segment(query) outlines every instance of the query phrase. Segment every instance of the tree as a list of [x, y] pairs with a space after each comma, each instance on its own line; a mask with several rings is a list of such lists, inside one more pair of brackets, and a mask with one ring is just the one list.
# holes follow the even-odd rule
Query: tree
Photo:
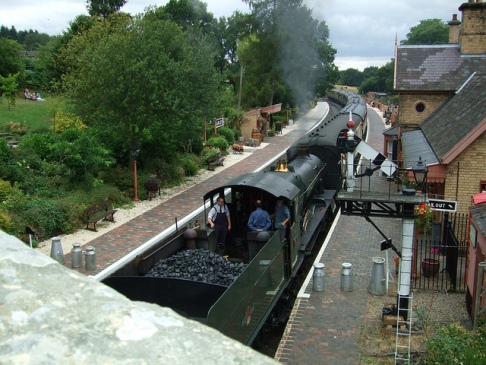
[[15, 74], [22, 70], [22, 66], [21, 55], [22, 46], [16, 41], [4, 38], [0, 38], [0, 76], [6, 77], [10, 74]]
[[181, 145], [187, 145], [187, 140], [200, 132], [202, 119], [211, 115], [214, 96], [218, 94], [221, 79], [213, 66], [214, 54], [211, 46], [200, 32], [184, 32], [173, 21], [156, 19], [152, 16], [137, 16], [133, 19], [123, 14], [114, 14], [71, 40], [65, 54], [71, 66], [65, 77], [67, 93], [75, 110], [88, 125], [97, 126], [110, 131], [127, 154], [131, 140], [140, 146], [145, 156], [161, 156], [169, 161]]
[[389, 62], [381, 67], [372, 66], [364, 69], [363, 74], [366, 78], [359, 87], [359, 92], [363, 94], [370, 91], [390, 93], [393, 92], [394, 61], [394, 58]]
[[0, 76], [0, 91], [1, 91], [0, 95], [4, 96], [7, 100], [8, 108], [9, 111], [10, 109], [10, 105], [15, 105], [15, 92], [17, 91], [18, 85], [17, 80], [20, 74], [20, 72], [14, 75], [10, 74], [6, 77], [4, 77]]
[[244, 0], [252, 7], [255, 26], [252, 30], [252, 36], [246, 39], [239, 45], [238, 56], [245, 69], [244, 98], [245, 103], [251, 100], [255, 106], [272, 104], [276, 101], [291, 104], [302, 104], [314, 98], [317, 93], [323, 93], [325, 89], [330, 87], [330, 76], [337, 81], [337, 70], [332, 64], [335, 52], [328, 42], [329, 31], [325, 23], [312, 19], [312, 11], [302, 4], [302, 0]]
[[443, 44], [447, 44], [449, 35], [449, 28], [447, 24], [443, 22], [439, 19], [427, 19], [425, 20], [421, 20], [419, 24], [415, 26], [410, 28], [410, 31], [407, 35], [407, 39], [400, 42], [403, 45], [420, 45]]
[[212, 13], [207, 11], [207, 4], [199, 0], [170, 0], [162, 9], [164, 13], [168, 14], [170, 19], [180, 25], [186, 31], [191, 28], [196, 28], [200, 30], [205, 34], [211, 34], [214, 28], [216, 21]]
[[123, 7], [126, 4], [127, 0], [87, 0], [86, 3], [88, 4], [87, 7], [88, 13], [92, 16], [100, 16], [103, 18], [107, 18], [111, 14], [118, 12], [122, 6]]
[[364, 76], [362, 72], [357, 69], [351, 68], [349, 68], [343, 71], [340, 71], [340, 83], [343, 85], [355, 86], [359, 86], [364, 80]]

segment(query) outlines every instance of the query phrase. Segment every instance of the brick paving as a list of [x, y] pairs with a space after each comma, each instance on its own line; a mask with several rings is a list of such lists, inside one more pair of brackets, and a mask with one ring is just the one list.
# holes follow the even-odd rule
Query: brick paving
[[[274, 359], [285, 364], [323, 364], [344, 365], [359, 364], [361, 356], [358, 345], [359, 336], [365, 310], [373, 257], [384, 255], [379, 249], [379, 243], [383, 238], [363, 217], [341, 216], [320, 261], [326, 265], [325, 290], [321, 292], [312, 292], [312, 279], [309, 283], [305, 293], [310, 293], [310, 298], [297, 298], [284, 335]], [[95, 246], [98, 266], [96, 271], [86, 272], [83, 267], [75, 270], [87, 275], [95, 275], [137, 248], [156, 235], [173, 225], [176, 219], [180, 219], [202, 205], [202, 196], [212, 187], [219, 186], [236, 176], [252, 171], [272, 160], [307, 132], [317, 120], [317, 114], [301, 118], [288, 133], [264, 139], [269, 143], [265, 148], [259, 149], [237, 164], [217, 173], [209, 179], [170, 199], [162, 204], [84, 245]], [[369, 110], [369, 134], [367, 143], [382, 152], [384, 126], [383, 121], [377, 110], [373, 111]], [[344, 292], [340, 290], [341, 263], [352, 262], [353, 278], [353, 292]], [[374, 189], [390, 189], [386, 179], [375, 172], [369, 181], [365, 179], [357, 181], [357, 185], [370, 186]], [[395, 232], [394, 241], [399, 231], [397, 220], [388, 220], [378, 217], [375, 221], [387, 233]], [[70, 266], [70, 254], [66, 254], [66, 266]]]
[[[311, 129], [313, 125], [319, 121], [327, 110], [327, 103], [319, 103], [317, 108], [313, 109], [304, 117], [291, 126], [287, 126], [284, 134], [265, 138], [264, 142], [269, 144], [263, 148], [257, 149], [248, 157], [236, 164], [218, 172], [210, 178], [175, 196], [141, 215], [95, 239], [82, 246], [83, 251], [88, 246], [94, 246], [96, 253], [97, 270], [87, 272], [84, 266], [75, 270], [82, 274], [95, 276], [128, 254], [132, 252], [157, 235], [175, 224], [176, 219], [179, 221], [188, 214], [202, 206], [204, 194], [212, 188], [223, 185], [229, 180], [242, 174], [252, 172], [271, 161]], [[67, 253], [65, 257], [65, 266], [71, 267], [71, 254]]]
[[[305, 294], [310, 294], [309, 298], [303, 297], [297, 299], [275, 358], [278, 362], [289, 365], [324, 364], [335, 365], [354, 365], [360, 363], [361, 353], [358, 345], [361, 327], [366, 310], [366, 304], [372, 268], [372, 257], [384, 257], [384, 252], [380, 251], [380, 243], [383, 239], [373, 226], [362, 217], [354, 216], [340, 216], [335, 228], [319, 261], [325, 264], [325, 290], [321, 292], [312, 292], [312, 279], [305, 289]], [[367, 143], [377, 150], [382, 152], [384, 123], [381, 116], [369, 108], [369, 134]], [[390, 188], [386, 178], [376, 171], [368, 182], [368, 178], [357, 181], [357, 186], [362, 185], [365, 190], [370, 186], [371, 190], [386, 191]], [[398, 243], [400, 228], [398, 219], [374, 218], [373, 220], [382, 231], [393, 236], [394, 242]], [[352, 263], [353, 279], [353, 290], [349, 292], [340, 291], [340, 279], [342, 264], [346, 262]]]

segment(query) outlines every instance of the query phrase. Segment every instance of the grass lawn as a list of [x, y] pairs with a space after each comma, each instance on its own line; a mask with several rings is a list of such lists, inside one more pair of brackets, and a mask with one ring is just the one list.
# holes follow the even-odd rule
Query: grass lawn
[[15, 123], [20, 122], [31, 130], [44, 129], [51, 126], [52, 122], [52, 119], [57, 102], [55, 97], [48, 96], [44, 101], [33, 101], [25, 100], [22, 98], [16, 98], [16, 102], [15, 106], [11, 105], [9, 111], [7, 101], [5, 98], [0, 98], [0, 128], [8, 122], [13, 122]]

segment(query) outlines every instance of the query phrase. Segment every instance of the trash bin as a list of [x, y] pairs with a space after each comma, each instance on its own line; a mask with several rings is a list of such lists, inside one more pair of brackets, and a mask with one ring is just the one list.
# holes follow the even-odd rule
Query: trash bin
[[282, 134], [282, 123], [280, 122], [276, 122], [275, 125], [275, 130], [276, 134]]
[[382, 296], [386, 294], [386, 280], [384, 267], [385, 259], [381, 257], [375, 257], [371, 260], [373, 261], [373, 265], [370, 283], [369, 288], [370, 293], [378, 296]]

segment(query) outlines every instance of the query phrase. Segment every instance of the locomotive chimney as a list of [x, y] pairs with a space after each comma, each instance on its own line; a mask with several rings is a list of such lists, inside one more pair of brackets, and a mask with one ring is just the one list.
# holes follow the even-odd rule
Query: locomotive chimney
[[298, 147], [298, 156], [303, 157], [308, 157], [310, 154], [310, 147], [307, 145], [302, 145]]

